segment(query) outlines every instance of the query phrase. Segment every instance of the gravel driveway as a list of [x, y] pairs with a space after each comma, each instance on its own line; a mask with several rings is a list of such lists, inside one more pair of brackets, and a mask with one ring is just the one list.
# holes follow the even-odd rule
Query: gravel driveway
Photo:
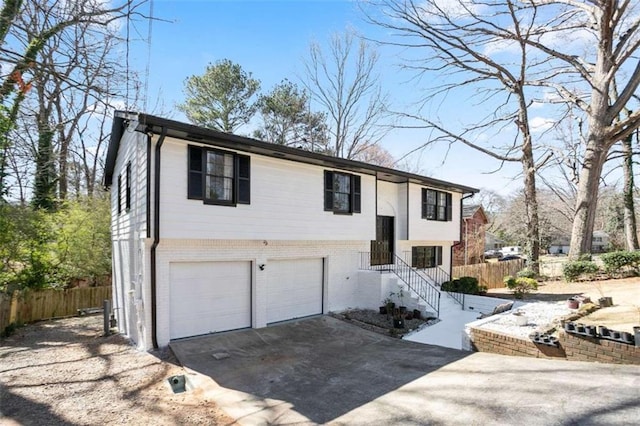
[[169, 376], [183, 373], [183, 369], [175, 364], [175, 360], [169, 350], [152, 354], [139, 352], [119, 336], [102, 337], [102, 315], [42, 322], [19, 329], [9, 338], [0, 341], [0, 425], [177, 425], [230, 424], [234, 422], [197, 390], [180, 394], [172, 394], [166, 381]]

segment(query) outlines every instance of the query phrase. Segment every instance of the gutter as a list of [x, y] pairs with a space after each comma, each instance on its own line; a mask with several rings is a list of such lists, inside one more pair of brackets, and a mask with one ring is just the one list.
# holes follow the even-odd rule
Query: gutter
[[160, 187], [161, 157], [161, 150], [167, 131], [166, 127], [162, 127], [161, 135], [155, 147], [154, 170], [154, 196], [153, 241], [150, 252], [151, 260], [150, 258], [151, 268], [150, 274], [151, 288], [151, 312], [152, 328], [151, 333], [153, 348], [158, 349], [157, 336], [157, 322], [156, 318], [157, 292], [157, 247], [160, 241]]

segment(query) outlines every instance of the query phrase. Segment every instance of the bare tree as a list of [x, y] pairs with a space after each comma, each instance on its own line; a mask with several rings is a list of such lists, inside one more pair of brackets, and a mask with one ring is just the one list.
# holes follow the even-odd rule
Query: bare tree
[[[534, 101], [555, 110], [557, 122], [576, 112], [580, 115], [579, 120], [584, 123], [584, 142], [576, 166], [577, 186], [571, 245], [571, 257], [590, 251], [600, 177], [610, 148], [618, 141], [623, 140], [640, 125], [640, 110], [628, 107], [638, 99], [634, 94], [640, 83], [640, 62], [636, 55], [640, 42], [640, 16], [637, 2], [626, 0], [575, 1], [571, 0], [501, 0], [494, 2], [479, 0], [456, 0], [444, 1], [382, 0], [383, 9], [396, 20], [371, 19], [406, 36], [399, 45], [425, 48], [437, 53], [435, 58], [429, 58], [430, 68], [414, 62], [408, 66], [421, 72], [451, 69], [451, 63], [457, 63], [458, 84], [467, 85], [490, 81], [501, 86], [500, 91], [519, 100], [518, 116], [500, 115], [500, 103], [492, 117], [498, 116], [514, 122], [522, 134], [522, 148], [530, 144], [522, 127], [523, 114]], [[510, 60], [527, 72], [513, 72], [501, 62], [502, 68], [482, 69], [494, 57]], [[524, 177], [536, 166], [526, 155], [522, 158]], [[497, 93], [485, 85], [482, 101], [488, 100]], [[612, 96], [613, 83], [617, 80], [620, 86], [619, 96]], [[451, 91], [455, 87], [447, 85], [437, 88], [439, 94]], [[635, 112], [621, 119], [620, 112], [626, 107]], [[459, 133], [451, 132], [444, 137], [460, 140]], [[518, 88], [532, 97], [519, 96]], [[410, 45], [405, 39], [421, 40]], [[502, 54], [491, 56], [498, 49]]]
[[[490, 103], [496, 107], [483, 118], [459, 130], [432, 117], [411, 113], [400, 113], [403, 117], [417, 123], [403, 126], [429, 129], [432, 138], [417, 149], [441, 142], [461, 143], [501, 162], [517, 162], [521, 164], [524, 183], [524, 230], [526, 251], [533, 269], [537, 270], [540, 246], [538, 208], [536, 194], [536, 171], [550, 159], [549, 151], [536, 152], [529, 114], [529, 106], [533, 100], [527, 91], [527, 82], [544, 61], [531, 54], [528, 41], [536, 31], [535, 21], [509, 0], [488, 12], [473, 1], [448, 2], [430, 1], [423, 2], [383, 0], [377, 4], [387, 15], [381, 18], [369, 14], [369, 19], [389, 30], [395, 31], [402, 37], [400, 41], [387, 43], [416, 51], [403, 67], [419, 75], [433, 74], [447, 77], [444, 82], [434, 84], [421, 102], [426, 104], [438, 101], [441, 97], [460, 90], [474, 89], [480, 104]], [[514, 41], [507, 46], [511, 50], [509, 55], [491, 54], [493, 50], [506, 47], [499, 44], [501, 40]], [[478, 137], [481, 132], [492, 132], [497, 136], [484, 143]], [[512, 140], [505, 140], [508, 129], [511, 129]], [[420, 59], [416, 59], [416, 52], [421, 53]]]
[[[105, 2], [101, 0], [69, 1], [61, 0], [42, 2], [6, 1], [0, 14], [0, 40], [2, 47], [0, 58], [3, 63], [3, 76], [0, 80], [0, 103], [2, 107], [2, 127], [8, 130], [3, 132], [0, 141], [0, 189], [3, 193], [6, 186], [5, 174], [6, 158], [16, 132], [10, 133], [15, 127], [23, 101], [28, 97], [33, 83], [38, 83], [37, 96], [50, 105], [39, 111], [38, 126], [42, 137], [36, 173], [43, 172], [36, 182], [46, 193], [55, 190], [53, 182], [45, 177], [51, 173], [51, 163], [54, 156], [50, 146], [56, 131], [53, 121], [56, 109], [49, 98], [60, 98], [63, 89], [81, 90], [88, 87], [85, 81], [75, 79], [67, 70], [76, 69], [83, 58], [82, 48], [91, 48], [89, 39], [98, 46], [100, 32], [117, 31], [117, 21], [137, 15], [136, 9], [147, 0], [124, 0], [117, 2]], [[76, 40], [84, 40], [84, 45]], [[83, 64], [88, 68], [92, 64]], [[55, 57], [56, 63], [50, 62]]]
[[374, 164], [380, 166], [392, 168], [393, 167], [397, 167], [396, 161], [391, 153], [380, 145], [376, 144], [374, 145], [368, 146], [360, 152], [358, 156], [353, 159], [360, 161], [370, 164]]
[[[623, 155], [623, 167], [624, 185], [623, 189], [624, 207], [624, 223], [626, 247], [629, 250], [636, 250], [640, 248], [637, 233], [637, 228], [636, 213], [634, 195], [635, 190], [633, 168], [633, 151], [632, 147], [633, 139], [633, 135], [629, 135], [622, 143]], [[636, 131], [636, 139], [637, 141], [638, 131]]]
[[[636, 91], [640, 83], [640, 61], [636, 54], [640, 45], [640, 16], [638, 3], [630, 0], [605, 0], [582, 2], [570, 0], [527, 0], [530, 10], [547, 21], [537, 24], [536, 36], [528, 40], [527, 44], [549, 56], [549, 69], [544, 78], [529, 82], [553, 90], [564, 103], [581, 111], [589, 125], [586, 131], [584, 154], [581, 159], [571, 240], [570, 257], [576, 257], [582, 253], [590, 253], [601, 177], [608, 152], [615, 143], [627, 139], [640, 125], [640, 109], [623, 118], [619, 115], [633, 102], [637, 102]], [[583, 52], [576, 52], [566, 40], [571, 40], [577, 31], [588, 41], [588, 48]], [[555, 44], [546, 42], [550, 39], [565, 40]], [[612, 93], [617, 82], [619, 93]]]
[[333, 35], [327, 52], [323, 51], [319, 44], [311, 43], [309, 51], [309, 57], [304, 63], [306, 74], [305, 86], [316, 102], [327, 112], [330, 131], [333, 144], [334, 155], [350, 159], [356, 158], [364, 151], [377, 144], [390, 129], [382, 123], [386, 117], [386, 107], [387, 97], [383, 94], [376, 71], [379, 55], [368, 43], [362, 40], [357, 40], [351, 32]]

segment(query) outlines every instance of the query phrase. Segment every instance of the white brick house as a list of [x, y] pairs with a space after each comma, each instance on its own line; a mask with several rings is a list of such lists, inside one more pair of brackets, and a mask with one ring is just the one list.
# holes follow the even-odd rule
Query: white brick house
[[[363, 270], [373, 265], [402, 263], [403, 259], [417, 269], [432, 268], [445, 277], [451, 270], [451, 246], [460, 239], [461, 199], [476, 189], [410, 173], [276, 145], [148, 115], [116, 112], [107, 156], [104, 184], [111, 188], [113, 256], [113, 305], [120, 330], [143, 349], [166, 345], [172, 339], [250, 327], [258, 328], [280, 321], [341, 310], [350, 307], [377, 308], [386, 291], [381, 274]], [[433, 284], [441, 279], [427, 274], [424, 279]]]

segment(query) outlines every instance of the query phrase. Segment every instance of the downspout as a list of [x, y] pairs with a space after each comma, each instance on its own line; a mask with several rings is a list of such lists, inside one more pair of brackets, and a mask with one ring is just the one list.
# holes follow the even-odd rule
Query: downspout
[[153, 242], [150, 251], [150, 257], [151, 269], [150, 273], [151, 289], [151, 298], [152, 342], [154, 350], [158, 348], [157, 337], [157, 324], [156, 315], [157, 293], [156, 289], [157, 277], [157, 247], [160, 241], [160, 186], [161, 156], [161, 150], [166, 134], [166, 128], [163, 127], [158, 141], [155, 148], [154, 169], [154, 207]]
[[[146, 238], [151, 238], [151, 225], [150, 227], [151, 219], [151, 168], [147, 165], [146, 176]], [[148, 130], [147, 134], [146, 157], [147, 159], [151, 158], [152, 132]], [[149, 165], [149, 160], [147, 162]]]

